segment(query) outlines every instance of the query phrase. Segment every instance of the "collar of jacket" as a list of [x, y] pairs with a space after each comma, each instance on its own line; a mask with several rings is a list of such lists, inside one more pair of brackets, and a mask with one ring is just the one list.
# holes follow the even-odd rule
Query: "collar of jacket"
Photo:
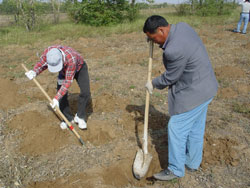
[[171, 42], [171, 37], [175, 31], [176, 27], [176, 25], [175, 24], [171, 24], [171, 27], [166, 40], [164, 44], [161, 46], [160, 46], [164, 51], [166, 47], [169, 42], [170, 40]]

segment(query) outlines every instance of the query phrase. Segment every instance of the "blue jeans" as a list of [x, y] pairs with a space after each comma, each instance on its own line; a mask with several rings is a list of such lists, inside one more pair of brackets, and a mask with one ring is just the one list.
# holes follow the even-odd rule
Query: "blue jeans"
[[182, 178], [185, 174], [185, 166], [186, 164], [189, 168], [196, 169], [200, 166], [202, 159], [203, 145], [203, 141], [205, 129], [206, 116], [207, 112], [208, 105], [212, 100], [212, 98], [192, 110], [184, 113], [172, 116], [171, 117], [168, 124], [168, 169], [176, 175]]
[[244, 26], [242, 32], [242, 33], [246, 33], [246, 31], [249, 19], [249, 13], [241, 13], [239, 22], [238, 23], [237, 28], [237, 32], [240, 32], [240, 28], [242, 23], [243, 20], [244, 22]]

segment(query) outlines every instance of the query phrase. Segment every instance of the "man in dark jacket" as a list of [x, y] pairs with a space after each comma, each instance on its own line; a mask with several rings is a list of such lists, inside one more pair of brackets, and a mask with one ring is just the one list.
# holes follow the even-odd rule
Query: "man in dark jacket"
[[179, 177], [183, 177], [185, 173], [185, 167], [190, 170], [193, 171], [198, 169], [202, 161], [203, 141], [208, 104], [210, 103], [217, 92], [218, 84], [205, 47], [196, 32], [186, 23], [170, 24], [161, 16], [155, 15], [148, 18], [145, 23], [143, 30], [147, 37], [159, 45], [163, 50], [163, 61], [166, 71], [161, 75], [151, 81], [146, 83], [146, 87], [152, 95], [153, 88], [162, 89], [168, 87], [168, 100], [170, 119], [168, 123], [168, 168], [154, 175], [157, 180], [170, 180]]

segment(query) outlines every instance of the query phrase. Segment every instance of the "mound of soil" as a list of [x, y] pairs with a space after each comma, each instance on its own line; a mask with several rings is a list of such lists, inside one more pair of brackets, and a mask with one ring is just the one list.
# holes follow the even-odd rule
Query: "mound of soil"
[[57, 151], [62, 147], [66, 147], [69, 142], [69, 132], [60, 130], [58, 120], [55, 115], [51, 111], [51, 115], [46, 116], [41, 113], [37, 111], [27, 111], [27, 112], [19, 114], [15, 116], [8, 122], [8, 126], [13, 130], [17, 129], [21, 132], [17, 139], [20, 141], [20, 149], [21, 153], [31, 155], [39, 155]]
[[21, 94], [19, 94], [18, 90], [18, 86], [13, 80], [0, 78], [0, 98], [1, 98], [0, 109], [7, 110], [13, 109], [18, 107], [22, 105], [27, 102], [28, 102], [28, 98], [25, 96]]

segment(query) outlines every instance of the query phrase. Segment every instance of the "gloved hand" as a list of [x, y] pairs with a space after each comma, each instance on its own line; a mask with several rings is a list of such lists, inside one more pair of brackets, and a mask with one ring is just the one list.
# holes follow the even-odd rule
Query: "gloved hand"
[[148, 81], [145, 86], [149, 93], [152, 94], [154, 88], [151, 81]]
[[50, 105], [55, 111], [56, 107], [56, 105], [59, 109], [59, 104], [58, 100], [54, 98], [52, 101], [52, 103], [50, 103]]
[[29, 80], [31, 80], [36, 77], [36, 72], [32, 70], [29, 70], [29, 71], [24, 74], [28, 77]]
[[62, 79], [58, 79], [57, 82], [58, 85], [63, 85], [63, 82], [66, 80]]

